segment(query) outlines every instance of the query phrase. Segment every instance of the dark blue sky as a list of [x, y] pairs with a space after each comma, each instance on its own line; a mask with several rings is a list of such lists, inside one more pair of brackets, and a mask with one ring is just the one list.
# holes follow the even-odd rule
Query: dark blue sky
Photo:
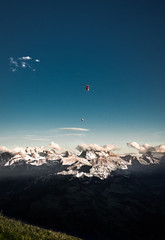
[[[162, 144], [165, 140], [165, 93], [165, 1], [140, 0], [136, 1], [121, 0], [107, 1], [102, 0], [96, 1], [89, 0], [29, 1], [0, 1], [0, 44], [1, 48], [0, 59], [0, 81], [1, 85], [0, 104], [1, 113], [0, 118], [0, 145], [7, 145], [46, 144], [49, 139], [59, 143], [71, 146], [80, 142], [104, 144], [111, 143], [121, 146], [128, 141], [137, 141], [141, 143]], [[40, 64], [32, 63], [36, 69], [33, 73], [30, 68], [21, 68], [12, 73], [8, 58], [12, 57], [16, 60], [24, 56], [29, 56], [33, 59], [39, 58]], [[63, 127], [78, 127], [91, 129], [83, 135], [67, 136], [68, 132], [57, 130]], [[91, 92], [85, 92], [83, 84], [91, 84]], [[29, 135], [34, 135], [36, 139], [43, 139], [32, 143]], [[85, 123], [80, 122], [81, 117], [85, 118]]]

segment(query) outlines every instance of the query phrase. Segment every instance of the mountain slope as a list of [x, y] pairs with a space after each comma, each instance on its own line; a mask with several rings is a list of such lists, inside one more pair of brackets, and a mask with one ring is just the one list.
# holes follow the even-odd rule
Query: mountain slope
[[59, 233], [48, 230], [43, 229], [35, 226], [24, 224], [22, 222], [10, 219], [0, 215], [0, 240], [80, 240], [80, 238], [78, 238], [66, 235], [66, 234]]

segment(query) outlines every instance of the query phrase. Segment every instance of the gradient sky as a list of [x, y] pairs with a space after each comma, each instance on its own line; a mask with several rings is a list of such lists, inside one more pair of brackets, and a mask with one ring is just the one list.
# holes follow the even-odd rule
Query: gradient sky
[[[126, 142], [135, 141], [141, 144], [146, 143], [157, 145], [165, 143], [165, 2], [160, 0], [156, 1], [148, 0], [112, 0], [79, 0], [15, 1], [1, 0], [0, 5], [0, 90], [0, 144], [8, 147], [32, 145], [47, 145], [51, 140], [63, 146], [72, 148], [80, 143], [115, 144], [121, 147], [122, 151], [127, 151]], [[29, 56], [33, 59], [39, 59], [40, 63], [30, 62], [35, 71], [30, 68], [19, 68], [17, 72], [12, 72], [9, 57], [16, 59], [25, 56]], [[91, 129], [89, 131], [71, 131], [58, 129], [67, 127]], [[83, 84], [91, 84], [90, 92], [85, 92]], [[82, 117], [85, 121], [81, 122]]]

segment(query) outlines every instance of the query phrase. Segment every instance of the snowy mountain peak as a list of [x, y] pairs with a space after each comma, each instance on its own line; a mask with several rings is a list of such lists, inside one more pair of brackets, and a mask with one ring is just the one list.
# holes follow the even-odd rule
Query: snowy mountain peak
[[101, 149], [90, 149], [82, 150], [80, 154], [77, 154], [73, 152], [67, 151], [60, 154], [55, 151], [55, 149], [47, 149], [43, 147], [27, 147], [23, 149], [18, 148], [17, 151], [10, 152], [4, 151], [0, 153], [0, 167], [7, 167], [16, 168], [19, 166], [33, 166], [37, 167], [46, 166], [46, 167], [53, 166], [59, 166], [60, 163], [62, 165], [56, 170], [57, 174], [66, 175], [73, 175], [77, 177], [87, 176], [88, 177], [98, 177], [101, 179], [107, 178], [113, 171], [125, 169], [126, 170], [130, 169], [135, 170], [147, 165], [160, 164], [165, 161], [165, 153], [158, 153], [148, 152], [140, 156], [124, 155], [126, 156], [119, 156], [110, 151], [105, 150]]

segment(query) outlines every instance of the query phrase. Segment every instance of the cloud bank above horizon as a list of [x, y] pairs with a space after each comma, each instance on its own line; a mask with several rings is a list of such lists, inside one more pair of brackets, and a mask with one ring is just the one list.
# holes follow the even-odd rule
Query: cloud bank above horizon
[[114, 150], [112, 151], [119, 149], [117, 146], [108, 144], [109, 145], [100, 146], [96, 144], [81, 144], [79, 145], [75, 148], [79, 151], [87, 151], [85, 150], [94, 151], [103, 151], [107, 152], [110, 151]]
[[134, 148], [139, 151], [139, 153], [143, 154], [144, 153], [149, 151], [154, 152], [165, 152], [165, 144], [160, 145], [156, 146], [152, 146], [148, 144], [145, 144], [141, 145], [135, 142], [129, 142], [131, 143], [127, 143], [127, 145], [133, 148]]
[[[12, 153], [21, 152], [25, 152], [27, 148], [28, 149], [36, 149], [36, 151], [42, 151], [50, 149], [60, 151], [66, 149], [66, 148], [61, 147], [59, 144], [52, 141], [47, 147], [42, 147], [44, 146], [38, 147], [39, 146], [27, 147], [21, 147], [17, 146], [11, 149], [8, 148], [4, 146], [0, 146], [0, 152], [8, 152]], [[82, 143], [84, 144], [79, 144], [75, 149], [81, 152], [84, 151], [102, 151], [106, 152], [118, 150], [120, 149], [118, 146], [110, 144], [105, 145], [101, 146], [97, 144], [88, 144]], [[143, 153], [150, 152], [165, 153], [165, 144], [160, 145], [156, 146], [148, 145], [150, 144], [145, 144], [141, 145], [135, 142], [131, 142], [127, 143], [127, 146], [131, 147], [137, 150], [141, 154], [145, 154]]]

